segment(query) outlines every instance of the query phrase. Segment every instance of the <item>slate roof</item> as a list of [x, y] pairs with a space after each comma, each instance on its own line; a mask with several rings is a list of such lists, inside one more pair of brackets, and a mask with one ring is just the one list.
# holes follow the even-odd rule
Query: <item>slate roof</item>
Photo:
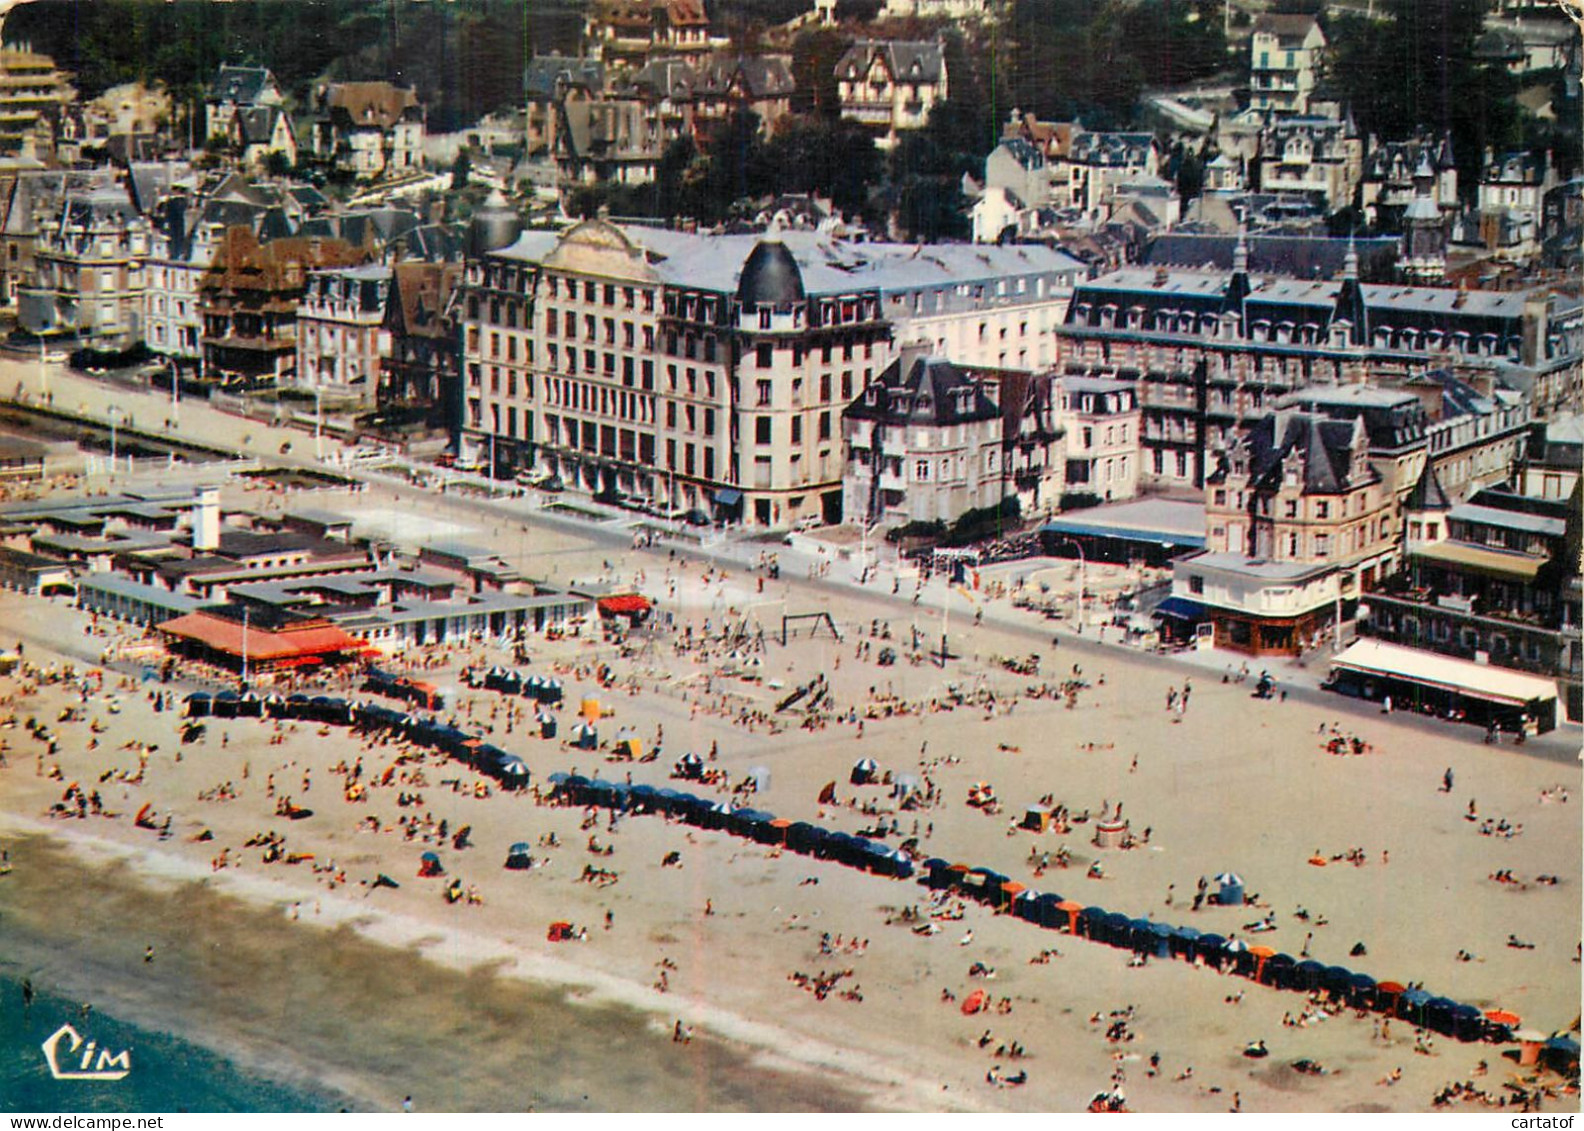
[[1404, 510], [1421, 511], [1446, 511], [1451, 508], [1451, 504], [1440, 484], [1434, 470], [1433, 462], [1427, 459], [1418, 481], [1403, 503]]
[[837, 63], [835, 73], [839, 79], [856, 80], [866, 77], [874, 56], [881, 55], [891, 76], [898, 81], [940, 83], [946, 74], [943, 45], [938, 41], [860, 40], [853, 43]]
[[269, 68], [223, 65], [209, 88], [207, 97], [209, 101], [235, 103], [241, 105], [255, 104], [268, 87], [275, 83]]
[[602, 60], [572, 57], [552, 54], [534, 56], [529, 60], [524, 73], [524, 94], [530, 100], [546, 101], [555, 98], [559, 88], [580, 88], [598, 92], [604, 88], [605, 70]]
[[1150, 161], [1155, 136], [1146, 132], [1085, 132], [1073, 136], [1068, 156], [1072, 161], [1086, 164], [1113, 167], [1147, 166]]
[[908, 355], [894, 361], [878, 374], [846, 411], [846, 416], [900, 425], [946, 426], [1001, 418], [1001, 411], [985, 392], [984, 387], [952, 362], [936, 357]]
[[[1251, 273], [1274, 274], [1303, 279], [1333, 279], [1342, 272], [1348, 248], [1348, 239], [1324, 237], [1269, 235], [1247, 235], [1246, 239]], [[1210, 235], [1169, 232], [1155, 237], [1145, 248], [1139, 261], [1143, 265], [1231, 271], [1237, 240], [1235, 235]], [[1355, 240], [1362, 274], [1370, 278], [1389, 278], [1393, 273], [1401, 244], [1396, 238], [1384, 237]]]
[[[1083, 264], [1068, 254], [1039, 245], [994, 246], [961, 244], [919, 245], [881, 242], [849, 242], [816, 232], [789, 230], [776, 234], [795, 259], [806, 295], [853, 295], [868, 291], [892, 292], [927, 287], [954, 289], [959, 285], [1012, 276], [1066, 271], [1081, 277]], [[758, 234], [708, 235], [662, 229], [603, 225], [642, 251], [649, 269], [662, 280], [681, 286], [736, 294], [745, 265], [761, 238]], [[551, 231], [525, 231], [515, 243], [490, 254], [515, 261], [541, 262], [564, 243], [576, 239], [582, 225], [563, 236]]]
[[[1291, 410], [1279, 410], [1260, 418], [1238, 443], [1247, 453], [1250, 485], [1257, 490], [1277, 490], [1282, 484], [1284, 462], [1294, 452], [1301, 456], [1303, 468], [1303, 494], [1340, 494], [1359, 486], [1352, 478], [1352, 448], [1356, 433], [1364, 430], [1362, 421], [1333, 420], [1318, 414]], [[1211, 483], [1224, 481], [1226, 469], [1224, 463], [1210, 478]]]
[[1547, 169], [1547, 158], [1544, 152], [1515, 151], [1497, 155], [1485, 164], [1480, 178], [1486, 183], [1537, 185], [1543, 183]]
[[1313, 16], [1298, 14], [1264, 13], [1257, 16], [1252, 27], [1255, 34], [1268, 34], [1276, 36], [1283, 45], [1298, 46], [1316, 25], [1316, 21]]
[[1028, 170], [1036, 170], [1044, 167], [1046, 163], [1044, 153], [1037, 147], [1021, 137], [1003, 140], [998, 148], [1006, 153], [1021, 167]]
[[418, 261], [405, 261], [394, 265], [390, 297], [387, 308], [386, 326], [394, 335], [439, 338], [449, 337], [449, 330], [443, 317], [447, 304], [462, 278], [462, 264]]
[[248, 107], [239, 109], [235, 119], [240, 136], [241, 145], [268, 145], [272, 140], [277, 120], [287, 116], [281, 108], [272, 106]]
[[787, 97], [795, 92], [796, 85], [788, 63], [781, 57], [747, 55], [743, 56], [716, 56], [700, 68], [698, 88], [700, 92], [723, 96], [729, 93], [734, 82], [740, 80], [743, 92], [752, 99]]

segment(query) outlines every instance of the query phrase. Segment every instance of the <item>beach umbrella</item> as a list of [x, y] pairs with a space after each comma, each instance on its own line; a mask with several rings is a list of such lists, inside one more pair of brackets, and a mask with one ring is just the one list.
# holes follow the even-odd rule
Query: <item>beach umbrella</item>
[[913, 861], [905, 854], [899, 851], [891, 854], [892, 866], [892, 874], [900, 879], [906, 879], [912, 877], [914, 870]]
[[1455, 1003], [1450, 1012], [1452, 1027], [1452, 1034], [1458, 1041], [1469, 1042], [1479, 1040], [1484, 1036], [1486, 1025], [1484, 1016], [1477, 1007], [1466, 1003]]
[[1416, 1025], [1424, 1025], [1426, 1009], [1433, 997], [1428, 992], [1417, 988], [1405, 989], [1398, 997], [1397, 1015]]
[[1370, 975], [1360, 972], [1353, 972], [1348, 980], [1347, 993], [1349, 1004], [1356, 1008], [1366, 1009], [1374, 1006], [1377, 983]]
[[1058, 901], [1056, 909], [1063, 917], [1059, 924], [1065, 926], [1069, 934], [1078, 934], [1080, 927], [1080, 917], [1085, 907], [1075, 900], [1067, 899]]
[[1445, 997], [1433, 997], [1424, 1003], [1423, 1011], [1425, 1027], [1448, 1036], [1452, 1035], [1454, 1027], [1453, 1011], [1458, 1004]]
[[1486, 1010], [1484, 1015], [1486, 1019], [1494, 1024], [1511, 1028], [1515, 1028], [1521, 1024], [1520, 1016], [1510, 1011], [1499, 1009]]
[[1058, 908], [1063, 901], [1059, 893], [1047, 892], [1038, 897], [1038, 917], [1036, 921], [1043, 927], [1047, 929], [1057, 929], [1066, 924], [1066, 914]]
[[1549, 1062], [1566, 1070], [1576, 1068], [1580, 1057], [1580, 1043], [1574, 1036], [1564, 1033], [1554, 1036], [1544, 1043], [1543, 1052]]
[[1214, 878], [1214, 882], [1222, 886], [1243, 886], [1244, 882], [1242, 878], [1235, 873], [1227, 872], [1217, 874]]
[[862, 785], [869, 784], [875, 780], [878, 772], [878, 765], [872, 758], [862, 758], [852, 766], [850, 776], [850, 783], [854, 785]]
[[522, 788], [528, 784], [530, 773], [525, 763], [513, 756], [509, 756], [500, 760], [498, 764], [498, 772], [503, 782], [515, 788]]
[[1266, 960], [1260, 972], [1265, 982], [1275, 988], [1286, 989], [1292, 985], [1297, 960], [1285, 953], [1277, 953]]

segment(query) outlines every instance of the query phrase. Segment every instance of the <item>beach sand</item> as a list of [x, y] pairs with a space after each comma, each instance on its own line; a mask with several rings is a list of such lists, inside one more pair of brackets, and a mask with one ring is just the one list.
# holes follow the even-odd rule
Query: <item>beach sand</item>
[[[346, 803], [332, 766], [362, 757], [367, 777], [382, 775], [401, 749], [314, 727], [251, 720], [210, 720], [204, 741], [182, 747], [176, 713], [150, 710], [151, 682], [115, 692], [113, 671], [80, 722], [53, 722], [76, 691], [51, 683], [24, 697], [17, 678], [0, 680], [8, 711], [45, 720], [59, 736], [61, 781], [38, 776], [40, 743], [12, 728], [0, 794], [18, 872], [0, 882], [0, 911], [9, 912], [33, 868], [116, 895], [105, 922], [129, 923], [147, 900], [151, 935], [98, 931], [91, 900], [69, 921], [135, 1013], [204, 1013], [211, 1043], [333, 1086], [360, 1106], [391, 1108], [410, 1092], [426, 1110], [532, 1106], [537, 1109], [880, 1108], [911, 1110], [1082, 1110], [1121, 1065], [1129, 1106], [1144, 1111], [1226, 1111], [1236, 1091], [1244, 1110], [1428, 1110], [1435, 1091], [1489, 1061], [1489, 1087], [1515, 1070], [1497, 1048], [1436, 1038], [1432, 1055], [1415, 1054], [1412, 1030], [1344, 1013], [1298, 1029], [1282, 1025], [1305, 999], [1171, 960], [1131, 968], [1126, 952], [1039, 929], [972, 904], [930, 938], [887, 920], [926, 901], [924, 888], [644, 816], [584, 828], [584, 811], [536, 805], [528, 795], [472, 796], [476, 775], [433, 754], [392, 771], [424, 774]], [[1548, 1031], [1572, 1024], [1580, 1001], [1579, 764], [1508, 745], [1487, 747], [1476, 731], [1336, 704], [1254, 701], [1249, 684], [1120, 652], [1047, 648], [1042, 678], [1014, 676], [989, 658], [1029, 652], [1028, 640], [988, 626], [968, 635], [969, 606], [951, 614], [957, 661], [881, 667], [854, 654], [877, 614], [905, 646], [909, 619], [938, 641], [939, 610], [907, 612], [778, 582], [762, 595], [752, 577], [685, 570], [662, 555], [623, 555], [611, 568], [645, 569], [646, 590], [695, 631], [774, 596], [794, 612], [830, 607], [848, 636], [768, 644], [750, 681], [725, 677], [665, 637], [627, 659], [591, 640], [531, 641], [529, 670], [566, 679], [561, 736], [585, 696], [612, 708], [600, 735], [631, 725], [647, 747], [664, 727], [663, 755], [654, 763], [614, 763], [504, 719], [507, 699], [462, 689], [458, 722], [524, 758], [538, 783], [557, 769], [663, 785], [681, 753], [719, 748], [717, 767], [738, 781], [751, 766], [771, 772], [753, 807], [855, 833], [880, 820], [846, 804], [873, 801], [891, 820], [889, 789], [847, 785], [849, 767], [866, 755], [888, 772], [920, 774], [921, 748], [940, 801], [894, 817], [923, 853], [995, 868], [1031, 886], [1115, 910], [1262, 942], [1296, 955], [1312, 931], [1311, 955], [1488, 1008], [1501, 1007]], [[919, 702], [996, 690], [1001, 702], [826, 727], [749, 730], [714, 711], [721, 697], [768, 712], [785, 690], [822, 672], [842, 708], [887, 695]], [[30, 663], [96, 656], [106, 645], [70, 607], [0, 595], [0, 621], [26, 639]], [[1143, 848], [1095, 849], [1089, 822], [1062, 836], [1011, 829], [1024, 807], [1047, 793], [1076, 812], [1120, 804]], [[1236, 870], [1276, 917], [1276, 933], [1246, 934], [1265, 907], [1188, 910], [1197, 879]], [[212, 973], [192, 983], [207, 1004], [136, 988], [150, 943], [164, 964]], [[118, 818], [48, 819], [48, 809], [71, 780], [99, 790]], [[468, 850], [403, 838], [396, 819], [426, 813], [473, 832]], [[483, 905], [446, 904], [442, 879], [418, 879], [419, 853], [432, 849]], [[1077, 662], [1090, 685], [1070, 709], [1059, 699], [1014, 698], [1031, 684], [1068, 676]], [[313, 862], [265, 865], [244, 840], [269, 829]], [[1332, 756], [1317, 731], [1334, 723], [1372, 746], [1363, 756]], [[1463, 816], [1472, 797], [1480, 814], [1522, 824], [1518, 837], [1485, 837]], [[505, 660], [476, 646], [423, 677], [457, 688], [463, 662]], [[136, 771], [130, 740], [156, 744], [141, 784], [97, 780], [107, 770]], [[1114, 1045], [1091, 1017], [1131, 1006], [1133, 1040]], [[565, 542], [562, 578], [600, 572], [602, 555]], [[550, 864], [526, 873], [502, 870], [508, 846], [523, 840]], [[954, 1003], [981, 987], [1012, 1010], [965, 1017]], [[1066, 844], [1075, 863], [1034, 878], [1029, 855]], [[315, 811], [304, 821], [279, 819], [265, 785], [273, 773], [277, 792]], [[788, 979], [851, 970], [822, 1001]], [[964, 803], [973, 783], [991, 783], [1004, 809], [990, 816]], [[145, 801], [172, 824], [169, 841], [131, 822]], [[39, 967], [70, 983], [76, 951], [37, 956]], [[548, 943], [551, 920], [587, 926], [586, 942]], [[1001, 1089], [985, 1081], [991, 1067], [1029, 1072], [1027, 1086]], [[820, 953], [821, 934], [868, 942], [862, 952]], [[1166, 691], [1193, 680], [1188, 712], [1166, 711]], [[578, 880], [586, 864], [620, 873], [605, 889]], [[565, 1000], [589, 1004], [588, 1047], [567, 1047], [585, 1014]], [[1367, 864], [1309, 864], [1359, 847]], [[1023, 1060], [995, 1059], [996, 1046], [1015, 1040], [1029, 1051]], [[200, 802], [197, 795], [228, 781], [237, 799]], [[689, 1046], [669, 1039], [677, 1019], [699, 1034]], [[613, 665], [616, 688], [592, 682], [598, 662]], [[1271, 1048], [1264, 1062], [1240, 1055], [1257, 1038]], [[1289, 1066], [1307, 1057], [1329, 1073], [1303, 1076]], [[532, 1085], [499, 1091], [518, 1064]], [[107, 724], [98, 749], [86, 750], [94, 717]], [[1542, 802], [1541, 791], [1560, 784], [1575, 800]], [[232, 956], [209, 971], [203, 955], [218, 945]], [[429, 1054], [440, 1058], [420, 1085], [409, 1083]], [[819, 806], [815, 795], [834, 780], [838, 804]], [[1511, 869], [1526, 887], [1492, 882], [1497, 869]], [[1509, 932], [1535, 944], [1531, 951], [1506, 947]], [[222, 846], [238, 866], [211, 870]], [[71, 848], [70, 865], [37, 837]], [[384, 872], [400, 889], [365, 886]], [[590, 834], [615, 852], [589, 853]], [[358, 828], [375, 814], [387, 832]], [[1084, 874], [1098, 856], [1105, 879]]]

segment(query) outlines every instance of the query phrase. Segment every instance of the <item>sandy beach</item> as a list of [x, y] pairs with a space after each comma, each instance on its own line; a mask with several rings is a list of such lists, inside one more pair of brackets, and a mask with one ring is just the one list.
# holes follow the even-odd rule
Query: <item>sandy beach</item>
[[[921, 935], [903, 909], [930, 914], [925, 889], [644, 815], [618, 821], [492, 789], [458, 763], [338, 728], [212, 718], [201, 741], [181, 743], [179, 701], [206, 674], [194, 669], [163, 685], [126, 663], [88, 681], [0, 679], [7, 763], [0, 773], [5, 842], [24, 876], [41, 837], [123, 886], [151, 883], [237, 899], [324, 948], [375, 946], [365, 991], [395, 1001], [412, 980], [484, 971], [491, 983], [566, 988], [576, 1001], [636, 1011], [652, 1044], [601, 1060], [682, 1072], [706, 1045], [785, 1085], [741, 1105], [926, 1110], [1082, 1110], [1096, 1093], [1120, 1085], [1134, 1111], [1427, 1110], [1443, 1085], [1469, 1079], [1496, 1095], [1515, 1067], [1496, 1047], [1435, 1038], [1426, 1051], [1402, 1022], [1381, 1033], [1374, 1016], [1314, 1016], [1304, 998], [1170, 960], [1130, 966], [1128, 952], [1047, 931], [971, 903]], [[852, 833], [896, 823], [890, 844], [917, 837], [919, 853], [993, 867], [1031, 886], [1118, 911], [1246, 938], [1517, 1015], [1546, 1032], [1573, 1024], [1580, 999], [1579, 762], [1548, 747], [1485, 746], [1476, 732], [1333, 701], [1258, 701], [1230, 669], [1165, 665], [1120, 649], [1044, 648], [1039, 675], [1013, 674], [997, 658], [1029, 653], [1029, 636], [974, 619], [968, 599], [951, 610], [952, 662], [909, 662], [911, 628], [938, 642], [940, 608], [900, 606], [704, 566], [660, 550], [613, 555], [560, 533], [478, 531], [560, 577], [637, 573], [675, 627], [623, 653], [594, 639], [530, 640], [524, 670], [566, 681], [558, 738], [542, 739], [525, 701], [463, 686], [462, 669], [510, 662], [482, 645], [432, 656], [422, 675], [457, 692], [447, 715], [523, 758], [538, 785], [558, 770], [665, 786], [675, 759], [694, 751], [720, 776], [723, 802], [752, 768], [769, 771], [752, 806]], [[82, 673], [132, 631], [55, 604], [3, 595], [0, 622], [24, 641], [30, 668]], [[361, 1106], [489, 1107], [487, 1074], [460, 1081], [414, 1056], [392, 1069], [350, 1060], [328, 1082]], [[538, 1097], [548, 1107], [645, 1109], [646, 1074], [597, 1073]], [[933, 803], [898, 813], [888, 787], [848, 785], [849, 768], [861, 757], [928, 782]], [[773, 713], [779, 697], [823, 673], [837, 719], [808, 730], [799, 712]], [[157, 967], [205, 945], [200, 930], [188, 937], [116, 939], [132, 984], [150, 944]], [[1190, 909], [1199, 878], [1239, 872], [1259, 906]], [[782, 605], [790, 612], [829, 608], [843, 633], [775, 642]], [[1063, 833], [1014, 829], [1026, 806], [1046, 797], [1087, 819]], [[600, 700], [602, 751], [570, 749], [564, 739], [584, 698]], [[771, 627], [763, 650], [696, 645], [742, 617]], [[1094, 820], [1120, 809], [1139, 845], [1127, 850], [1094, 847]], [[111, 815], [49, 816], [73, 781]], [[610, 740], [627, 726], [658, 759], [608, 761]], [[956, 1004], [979, 988], [1003, 1009], [966, 1017]], [[528, 842], [540, 867], [504, 871], [509, 846]], [[558, 919], [587, 929], [583, 941], [548, 942], [545, 928]], [[252, 1027], [290, 1045], [291, 1009]], [[431, 1038], [472, 1025], [468, 1015], [433, 1016]], [[965, 803], [979, 782], [992, 787], [998, 812]], [[313, 987], [275, 976], [270, 993], [312, 995]], [[445, 877], [418, 877], [424, 851], [440, 855]], [[284, 836], [276, 863], [247, 840]], [[51, 729], [58, 753], [28, 733], [30, 717]], [[314, 815], [295, 821], [276, 815], [285, 797]], [[132, 822], [146, 803], [168, 838]], [[237, 1024], [216, 1022], [213, 1043], [236, 1042]], [[986, 1078], [1022, 1070], [1028, 1083], [1004, 1088]], [[480, 902], [443, 898], [453, 877]], [[0, 907], [15, 897], [18, 874], [0, 880]], [[1083, 684], [1072, 698], [1043, 692], [1069, 680]], [[876, 662], [886, 644], [903, 652], [893, 667]], [[1241, 1055], [1257, 1039], [1271, 1050], [1263, 1061]], [[874, 618], [889, 622], [890, 640], [869, 637]], [[604, 885], [584, 878], [587, 866], [616, 875]], [[175, 708], [154, 712], [154, 694], [173, 695]], [[1117, 1010], [1128, 1039], [1107, 1040]], [[696, 1106], [731, 1102], [701, 1088]], [[1484, 836], [1485, 820], [1521, 832]], [[1247, 930], [1268, 914], [1274, 932]], [[679, 1022], [696, 1040], [671, 1040]], [[834, 804], [816, 798], [834, 780]]]

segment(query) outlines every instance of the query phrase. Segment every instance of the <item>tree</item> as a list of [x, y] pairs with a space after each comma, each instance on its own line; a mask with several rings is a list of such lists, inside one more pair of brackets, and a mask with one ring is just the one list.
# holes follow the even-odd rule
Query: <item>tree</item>
[[840, 116], [839, 85], [834, 69], [849, 45], [847, 37], [835, 29], [821, 28], [799, 34], [793, 42], [791, 66], [795, 87], [793, 111], [802, 114], [810, 113], [834, 118]]
[[466, 188], [469, 182], [472, 163], [470, 148], [464, 145], [459, 147], [451, 168], [451, 190], [460, 191]]
[[1500, 67], [1478, 65], [1472, 47], [1483, 29], [1484, 5], [1469, 3], [1418, 3], [1413, 0], [1382, 0], [1389, 5], [1389, 19], [1380, 22], [1343, 14], [1327, 20], [1326, 31], [1332, 47], [1329, 72], [1362, 132], [1386, 139], [1406, 138], [1421, 130], [1450, 131], [1461, 185], [1477, 182], [1484, 149], [1506, 150], [1522, 143], [1522, 112], [1516, 101], [1518, 80]]

